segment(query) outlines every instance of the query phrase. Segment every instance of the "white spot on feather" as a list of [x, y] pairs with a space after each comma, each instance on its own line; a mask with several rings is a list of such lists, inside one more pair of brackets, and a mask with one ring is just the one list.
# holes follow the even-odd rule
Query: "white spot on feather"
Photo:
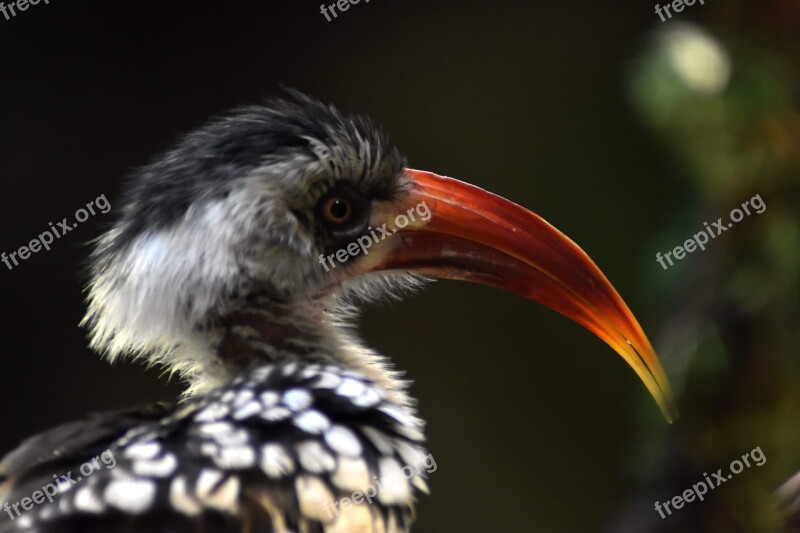
[[320, 378], [312, 386], [316, 388], [329, 389], [333, 389], [339, 386], [342, 380], [343, 379], [335, 374], [328, 372], [324, 372], [320, 374]]
[[230, 476], [214, 491], [203, 499], [203, 503], [208, 506], [230, 514], [236, 513], [238, 509], [238, 501], [240, 489], [240, 483], [238, 478], [234, 476]]
[[364, 392], [365, 386], [363, 382], [352, 378], [345, 378], [336, 390], [336, 394], [349, 398], [355, 398]]
[[195, 492], [199, 499], [204, 500], [208, 497], [222, 479], [223, 475], [219, 470], [203, 469], [200, 473], [196, 481]]
[[220, 448], [218, 452], [213, 458], [216, 465], [223, 469], [235, 469], [237, 470], [250, 468], [255, 464], [256, 458], [255, 451], [250, 447], [246, 445], [240, 445], [238, 446], [224, 446]]
[[318, 411], [314, 410], [306, 410], [296, 415], [293, 420], [294, 424], [300, 429], [311, 434], [319, 434], [330, 428], [330, 422], [327, 417]]
[[372, 407], [378, 404], [382, 399], [380, 395], [374, 387], [366, 387], [364, 391], [356, 397], [351, 400], [357, 406], [366, 408], [368, 407]]
[[244, 389], [237, 394], [233, 402], [233, 406], [236, 408], [239, 408], [251, 401], [255, 396], [253, 391], [249, 389]]
[[359, 457], [362, 452], [362, 446], [358, 438], [351, 430], [344, 426], [340, 425], [336, 425], [326, 431], [324, 437], [325, 441], [332, 450], [342, 455], [352, 457]]
[[294, 388], [296, 389], [291, 389], [285, 392], [282, 398], [282, 403], [294, 411], [298, 411], [306, 408], [310, 406], [313, 400], [312, 395], [307, 390]]
[[372, 427], [366, 426], [362, 426], [361, 430], [378, 450], [382, 455], [386, 455], [388, 456], [393, 455], [394, 451], [391, 442], [388, 437], [378, 430]]
[[323, 481], [315, 476], [303, 475], [297, 478], [295, 486], [300, 506], [300, 510], [303, 515], [312, 519], [318, 520], [324, 523], [330, 522], [335, 511], [334, 504], [333, 495]]
[[125, 457], [136, 460], [137, 459], [143, 459], [145, 460], [155, 458], [159, 453], [161, 449], [160, 445], [155, 442], [148, 442], [146, 443], [139, 443], [132, 445], [126, 449], [124, 453]]
[[251, 401], [241, 407], [234, 413], [233, 418], [237, 420], [243, 420], [252, 417], [262, 412], [262, 406], [260, 402], [255, 401]]
[[331, 454], [327, 452], [319, 442], [315, 441], [306, 441], [297, 445], [297, 452], [299, 461], [303, 468], [312, 473], [319, 473], [332, 471], [336, 464], [335, 458]]
[[271, 407], [277, 404], [280, 398], [280, 396], [277, 392], [273, 391], [265, 391], [260, 395], [260, 399], [262, 403], [265, 407]]
[[152, 506], [156, 492], [156, 486], [152, 481], [135, 479], [113, 479], [105, 489], [104, 494], [105, 500], [111, 505], [124, 512], [132, 514], [140, 514], [144, 512]]
[[378, 498], [380, 502], [389, 505], [396, 505], [407, 504], [411, 498], [410, 486], [398, 462], [394, 459], [385, 457], [379, 461], [379, 465], [381, 489], [378, 493]]
[[178, 477], [171, 482], [170, 491], [170, 503], [175, 509], [187, 516], [195, 516], [199, 514], [202, 509], [198, 502], [189, 494], [186, 479], [183, 477]]
[[283, 420], [291, 416], [292, 412], [288, 409], [280, 406], [276, 406], [268, 409], [261, 413], [261, 417], [268, 421], [275, 422]]
[[138, 460], [133, 463], [132, 468], [134, 475], [145, 477], [166, 477], [171, 475], [175, 470], [177, 466], [177, 460], [174, 454], [168, 453], [159, 459], [145, 460]]
[[367, 491], [371, 482], [369, 471], [363, 459], [359, 458], [356, 459], [347, 457], [343, 457], [338, 460], [337, 469], [331, 479], [336, 486], [344, 490], [351, 491]]
[[81, 511], [95, 514], [100, 513], [106, 508], [103, 502], [94, 491], [93, 487], [86, 486], [81, 488], [76, 492], [74, 502], [76, 509]]
[[295, 466], [294, 461], [282, 446], [277, 444], [267, 444], [262, 449], [262, 454], [260, 464], [263, 471], [271, 478], [279, 478], [290, 474], [294, 472]]
[[195, 420], [198, 422], [212, 422], [220, 420], [230, 413], [230, 408], [222, 403], [216, 402], [209, 405], [197, 414], [195, 416]]

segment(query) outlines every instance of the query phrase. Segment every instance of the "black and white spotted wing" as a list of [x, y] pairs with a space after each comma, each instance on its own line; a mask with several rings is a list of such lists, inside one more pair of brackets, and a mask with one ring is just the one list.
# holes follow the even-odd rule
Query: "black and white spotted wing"
[[[359, 374], [333, 365], [303, 365], [292, 362], [259, 367], [206, 396], [186, 402], [168, 414], [129, 425], [117, 439], [96, 439], [84, 450], [73, 450], [71, 468], [75, 472], [106, 444], [114, 466], [99, 463], [90, 476], [61, 489], [52, 503], [45, 501], [11, 520], [6, 512], [0, 522], [0, 533], [33, 532], [41, 533], [157, 531], [162, 532], [270, 532], [274, 531], [365, 532], [408, 531], [416, 491], [427, 491], [425, 479], [430, 457], [423, 448], [420, 422], [411, 409], [391, 402], [382, 388]], [[68, 469], [64, 462], [38, 462], [34, 472], [21, 472], [20, 460], [14, 460], [14, 483], [6, 499], [16, 503]], [[16, 452], [9, 457], [24, 457], [24, 453]]]

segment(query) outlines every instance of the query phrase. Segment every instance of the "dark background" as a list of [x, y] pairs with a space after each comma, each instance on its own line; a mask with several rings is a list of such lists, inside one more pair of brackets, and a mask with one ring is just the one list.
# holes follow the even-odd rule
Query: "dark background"
[[[358, 4], [329, 24], [319, 12], [319, 2], [113, 2], [50, 0], [0, 24], [0, 251], [13, 251], [103, 193], [114, 208], [122, 177], [208, 116], [276, 93], [284, 83], [349, 110], [368, 112], [384, 124], [414, 166], [471, 181], [534, 210], [578, 242], [607, 274], [648, 332], [656, 329], [666, 306], [647, 281], [662, 275], [654, 252], [668, 249], [656, 240], [661, 229], [692, 195], [679, 167], [654, 141], [626, 97], [626, 69], [659, 21], [650, 2], [449, 2], [378, 0]], [[631, 457], [642, 421], [671, 432], [633, 372], [606, 345], [563, 317], [520, 298], [478, 286], [443, 281], [405, 303], [368, 311], [362, 329], [370, 344], [392, 357], [412, 377], [438, 470], [431, 476], [432, 496], [421, 499], [416, 531], [593, 531], [606, 527], [636, 486]], [[85, 332], [77, 325], [83, 314], [82, 271], [90, 242], [111, 219], [111, 215], [97, 215], [11, 271], [0, 265], [1, 362], [0, 371], [0, 455], [26, 436], [88, 412], [175, 398], [181, 385], [136, 365], [109, 366], [86, 348]], [[682, 14], [683, 20], [706, 15], [699, 3]], [[661, 353], [669, 374], [671, 353]]]

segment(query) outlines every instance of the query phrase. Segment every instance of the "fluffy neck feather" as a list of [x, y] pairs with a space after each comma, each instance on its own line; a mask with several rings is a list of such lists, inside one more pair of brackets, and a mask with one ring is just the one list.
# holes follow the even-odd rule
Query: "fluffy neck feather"
[[[83, 323], [89, 326], [92, 346], [112, 361], [124, 356], [165, 368], [188, 383], [187, 396], [205, 393], [258, 364], [293, 359], [309, 362], [334, 362], [358, 370], [396, 395], [395, 400], [401, 404], [407, 403], [406, 384], [395, 371], [389, 369], [384, 358], [365, 347], [352, 333], [352, 308], [332, 294], [322, 299], [307, 296], [290, 301], [258, 292], [258, 287], [272, 286], [271, 280], [258, 277], [242, 263], [242, 245], [235, 238], [250, 231], [242, 225], [259, 223], [253, 213], [259, 206], [243, 209], [243, 198], [233, 194], [224, 200], [208, 204], [207, 208], [189, 213], [182, 222], [168, 229], [139, 236], [129, 246], [96, 263], [89, 291], [89, 309]], [[277, 253], [273, 259], [263, 262], [273, 267], [272, 276], [281, 275], [283, 280], [312, 279], [322, 271], [313, 259], [300, 261]], [[398, 283], [358, 281], [348, 292], [356, 292], [360, 300], [371, 300], [415, 286], [413, 279]], [[98, 255], [102, 256], [105, 246], [117, 237], [115, 228], [99, 241]], [[261, 253], [269, 258], [270, 250]], [[282, 260], [287, 266], [278, 268]]]

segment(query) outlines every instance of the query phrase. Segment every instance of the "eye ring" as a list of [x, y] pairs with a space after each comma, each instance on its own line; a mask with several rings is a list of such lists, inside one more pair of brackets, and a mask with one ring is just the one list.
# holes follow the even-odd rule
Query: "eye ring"
[[347, 222], [352, 218], [354, 211], [352, 203], [347, 199], [341, 196], [334, 196], [327, 199], [323, 206], [323, 215], [327, 221], [336, 224], [343, 224]]

